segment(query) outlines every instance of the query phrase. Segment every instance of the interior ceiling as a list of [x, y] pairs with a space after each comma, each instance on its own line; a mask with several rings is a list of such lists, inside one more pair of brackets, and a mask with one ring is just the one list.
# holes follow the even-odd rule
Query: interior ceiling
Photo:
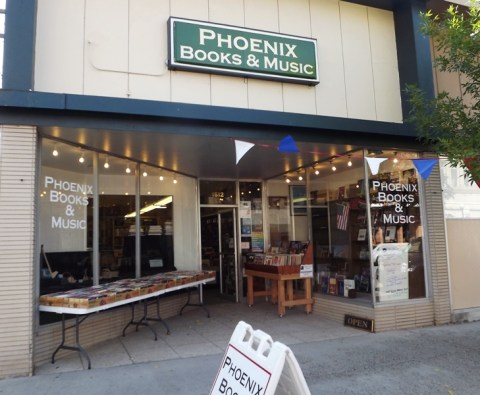
[[[288, 171], [295, 171], [302, 166], [309, 166], [318, 161], [326, 161], [323, 166], [328, 166], [331, 156], [342, 155], [356, 148], [349, 144], [342, 145], [296, 142], [299, 153], [284, 153], [277, 150], [280, 141], [268, 140], [244, 140], [255, 144], [236, 165], [235, 139], [226, 137], [160, 133], [130, 132], [78, 128], [38, 127], [42, 135], [71, 145], [67, 151], [54, 160], [77, 164], [82, 148], [99, 151], [101, 160], [108, 154], [112, 165], [109, 171], [125, 173], [125, 160], [137, 161], [198, 178], [243, 179], [268, 179], [282, 174]], [[112, 158], [117, 156], [123, 159], [116, 170]], [[44, 164], [48, 165], [49, 156], [42, 158]]]

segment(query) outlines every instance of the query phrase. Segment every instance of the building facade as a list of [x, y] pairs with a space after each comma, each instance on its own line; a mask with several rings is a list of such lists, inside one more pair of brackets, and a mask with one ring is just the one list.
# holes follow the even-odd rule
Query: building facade
[[[419, 12], [426, 9], [425, 1], [255, 0], [6, 0], [3, 82], [0, 92], [0, 218], [1, 272], [0, 309], [5, 320], [0, 326], [1, 371], [4, 376], [33, 374], [36, 365], [48, 361], [62, 334], [57, 317], [38, 311], [38, 295], [125, 278], [138, 277], [166, 270], [217, 270], [216, 289], [234, 303], [245, 303], [244, 267], [247, 262], [290, 251], [293, 241], [308, 242], [313, 254], [315, 313], [342, 322], [347, 313], [374, 320], [376, 331], [451, 323], [451, 301], [440, 171], [437, 162], [427, 176], [422, 165], [436, 159], [418, 143], [415, 131], [402, 120], [408, 109], [402, 86], [415, 82], [433, 96], [434, 84], [428, 39], [419, 35]], [[118, 335], [130, 311], [120, 309], [87, 319], [82, 330], [82, 341], [86, 346]], [[175, 313], [181, 300], [172, 296], [161, 313], [166, 317]]]

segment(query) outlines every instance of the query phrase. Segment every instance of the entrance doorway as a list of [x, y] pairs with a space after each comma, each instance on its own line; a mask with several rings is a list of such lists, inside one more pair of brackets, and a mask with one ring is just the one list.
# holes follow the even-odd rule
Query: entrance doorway
[[215, 270], [217, 273], [215, 287], [220, 295], [233, 301], [238, 301], [237, 288], [238, 281], [237, 248], [237, 232], [236, 209], [232, 208], [212, 208], [201, 208], [201, 235], [202, 257], [202, 269], [207, 270]]

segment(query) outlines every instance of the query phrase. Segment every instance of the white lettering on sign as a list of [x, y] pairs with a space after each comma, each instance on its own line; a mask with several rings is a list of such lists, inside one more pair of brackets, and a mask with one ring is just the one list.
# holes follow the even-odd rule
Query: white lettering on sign
[[278, 55], [288, 57], [297, 58], [295, 50], [298, 45], [280, 42], [275, 42], [271, 43], [266, 40], [251, 38], [248, 39], [242, 36], [233, 36], [229, 34], [223, 35], [210, 29], [199, 29], [200, 33], [200, 45], [206, 45], [206, 41], [216, 41], [217, 47], [221, 48], [225, 47], [229, 49], [234, 48], [241, 51], [245, 51], [248, 50], [252, 52], [256, 52], [266, 54], [270, 53], [274, 55]]
[[373, 188], [377, 193], [377, 201], [386, 204], [394, 204], [395, 213], [383, 213], [383, 223], [388, 224], [408, 224], [415, 223], [416, 219], [414, 215], [404, 215], [405, 207], [415, 203], [416, 199], [415, 194], [418, 193], [418, 185], [409, 183], [404, 184], [402, 183], [391, 183], [374, 180], [372, 183]]
[[264, 395], [271, 377], [271, 373], [267, 371], [236, 348], [230, 344], [228, 348], [211, 392], [211, 394], [236, 395]]
[[88, 194], [93, 194], [93, 185], [83, 184], [62, 180], [55, 179], [54, 177], [46, 176], [44, 180], [44, 187], [50, 189], [48, 195], [49, 202], [53, 204], [59, 204], [64, 205], [64, 216], [58, 216], [52, 215], [51, 220], [51, 229], [58, 229], [85, 230], [87, 226], [86, 220], [82, 218], [78, 218], [78, 216], [85, 216], [84, 212], [78, 214], [76, 209], [78, 206], [83, 207], [88, 206]]

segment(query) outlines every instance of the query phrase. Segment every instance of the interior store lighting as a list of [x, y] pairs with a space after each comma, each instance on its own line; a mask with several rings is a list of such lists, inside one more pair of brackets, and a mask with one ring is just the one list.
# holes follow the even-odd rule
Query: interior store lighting
[[395, 157], [394, 157], [393, 161], [396, 165], [398, 163], [397, 152], [394, 152]]
[[285, 177], [285, 181], [287, 184], [291, 182], [290, 178], [287, 176]]
[[84, 153], [82, 152], [80, 157], [79, 158], [79, 163], [82, 163], [82, 165], [85, 161]]
[[[168, 196], [150, 205], [146, 206], [141, 209], [140, 210], [140, 214], [143, 214], [150, 211], [157, 209], [166, 209], [168, 204], [172, 203], [173, 199], [173, 197], [172, 196]], [[125, 215], [125, 218], [133, 218], [137, 215], [135, 211]]]
[[164, 178], [163, 174], [160, 174], [159, 179], [161, 181], [165, 180], [164, 179]]
[[347, 164], [349, 168], [350, 167], [352, 166], [351, 155], [348, 155], [348, 159], [349, 159]]
[[143, 177], [147, 177], [148, 175], [147, 171], [146, 170], [145, 168], [142, 174]]
[[108, 155], [105, 160], [104, 167], [106, 169], [108, 169], [110, 166], [108, 160]]
[[176, 175], [174, 175], [173, 182], [175, 184], [177, 184], [178, 181], [177, 180]]
[[303, 180], [303, 176], [301, 174], [299, 170], [298, 175], [298, 180], [301, 181]]
[[331, 166], [331, 170], [334, 171], [336, 171], [337, 170], [335, 165], [333, 164], [333, 160], [330, 161]]
[[54, 148], [52, 152], [52, 155], [56, 157], [60, 154], [59, 153], [57, 149], [56, 145], [54, 145]]
[[129, 174], [131, 173], [131, 170], [128, 163], [127, 164], [125, 171], [128, 175]]

